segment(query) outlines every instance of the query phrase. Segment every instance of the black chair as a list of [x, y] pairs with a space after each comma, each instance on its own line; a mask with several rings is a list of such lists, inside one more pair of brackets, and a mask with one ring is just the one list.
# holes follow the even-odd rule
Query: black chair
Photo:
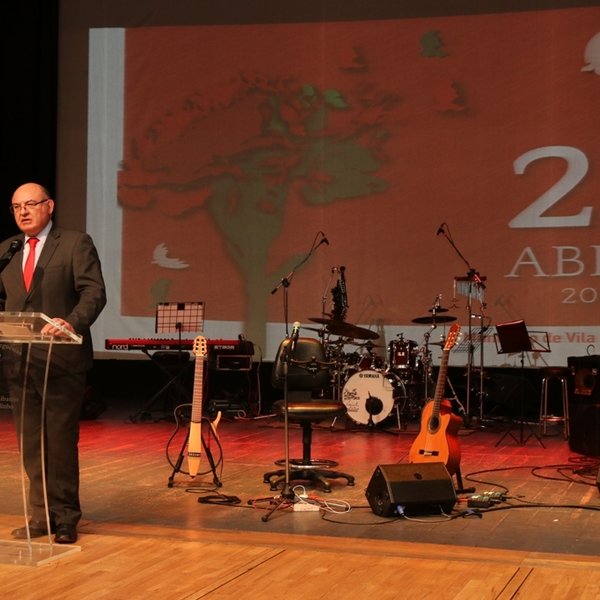
[[[340, 401], [320, 397], [323, 391], [331, 386], [328, 366], [323, 346], [319, 340], [308, 338], [298, 338], [293, 351], [289, 351], [291, 340], [286, 338], [279, 346], [272, 372], [272, 384], [275, 389], [284, 390], [287, 395], [288, 422], [300, 425], [302, 432], [302, 458], [289, 458], [289, 481], [303, 481], [321, 485], [325, 492], [332, 491], [328, 479], [345, 478], [348, 485], [354, 485], [354, 476], [333, 469], [339, 464], [331, 460], [311, 458], [313, 424], [344, 415], [347, 409], [345, 405]], [[270, 484], [271, 490], [277, 490], [281, 484], [285, 482], [286, 471], [285, 459], [274, 461], [281, 468], [264, 474], [264, 482]], [[276, 415], [285, 420], [286, 403], [285, 398], [274, 403], [273, 408]]]

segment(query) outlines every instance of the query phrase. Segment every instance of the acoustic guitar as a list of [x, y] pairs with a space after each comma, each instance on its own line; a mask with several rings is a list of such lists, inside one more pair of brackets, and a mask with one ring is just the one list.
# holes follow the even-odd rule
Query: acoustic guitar
[[[192, 348], [192, 352], [195, 357], [194, 374], [190, 428], [189, 433], [187, 458], [189, 475], [193, 477], [197, 475], [200, 465], [203, 445], [202, 434], [202, 415], [204, 380], [204, 365], [207, 354], [207, 342], [204, 337], [199, 336], [194, 339]], [[217, 436], [217, 427], [221, 417], [220, 410], [213, 421], [208, 422], [216, 438]]]
[[444, 346], [433, 400], [431, 400], [424, 406], [421, 417], [420, 432], [411, 447], [409, 454], [409, 462], [413, 463], [434, 462], [443, 462], [451, 476], [459, 471], [461, 452], [457, 436], [463, 420], [457, 415], [453, 413], [450, 401], [444, 398], [444, 393], [448, 367], [449, 353], [456, 343], [460, 330], [460, 325], [454, 324], [449, 333]]

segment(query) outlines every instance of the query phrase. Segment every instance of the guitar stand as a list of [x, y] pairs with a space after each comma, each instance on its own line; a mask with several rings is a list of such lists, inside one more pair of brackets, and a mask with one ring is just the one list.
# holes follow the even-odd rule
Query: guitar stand
[[[203, 449], [208, 461], [213, 477], [213, 482], [216, 487], [222, 487], [223, 484], [218, 475], [216, 465], [211, 451], [205, 440], [204, 436], [201, 432], [201, 441]], [[181, 472], [181, 466], [185, 457], [185, 450], [188, 443], [190, 431], [188, 426], [188, 431], [181, 447], [180, 452], [172, 473], [168, 480], [168, 487], [172, 488], [174, 484], [174, 478], [177, 473]], [[208, 422], [210, 427], [210, 421], [206, 418], [202, 416], [202, 422]]]

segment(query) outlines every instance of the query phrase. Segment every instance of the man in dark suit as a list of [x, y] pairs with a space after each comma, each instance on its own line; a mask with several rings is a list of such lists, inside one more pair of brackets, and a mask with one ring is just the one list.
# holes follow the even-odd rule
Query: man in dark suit
[[[68, 337], [65, 331], [81, 336], [82, 343], [54, 343], [51, 348], [51, 360], [44, 401], [43, 387], [48, 344], [31, 345], [23, 418], [21, 424], [23, 368], [28, 347], [10, 343], [3, 353], [2, 363], [9, 388], [18, 433], [22, 430], [22, 456], [29, 482], [29, 501], [30, 519], [28, 526], [15, 529], [11, 534], [18, 539], [27, 538], [27, 528], [31, 537], [48, 536], [48, 523], [57, 543], [74, 543], [77, 539], [77, 525], [82, 515], [79, 498], [79, 460], [78, 456], [79, 422], [86, 383], [86, 373], [92, 367], [93, 353], [90, 328], [105, 306], [106, 295], [99, 257], [91, 237], [85, 233], [59, 228], [52, 220], [55, 203], [46, 189], [37, 183], [25, 183], [14, 192], [10, 209], [23, 235], [13, 236], [0, 244], [0, 256], [4, 255], [14, 240], [21, 240], [23, 245], [0, 274], [0, 310], [10, 312], [41, 312], [52, 320], [40, 330], [43, 335]], [[23, 276], [30, 251], [36, 261], [29, 288]], [[42, 457], [40, 445], [42, 426], [42, 407], [45, 432]], [[49, 521], [47, 517], [43, 487], [45, 473]], [[39, 240], [32, 246], [29, 242], [30, 237]]]

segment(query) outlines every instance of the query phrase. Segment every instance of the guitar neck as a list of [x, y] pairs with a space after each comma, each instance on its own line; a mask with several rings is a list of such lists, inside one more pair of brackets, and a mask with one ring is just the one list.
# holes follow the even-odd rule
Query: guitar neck
[[197, 356], [195, 361], [194, 374], [194, 382], [192, 400], [191, 421], [194, 423], [200, 423], [202, 418], [203, 390], [204, 359], [200, 356]]
[[436, 417], [439, 413], [441, 403], [444, 397], [445, 386], [447, 374], [449, 358], [449, 350], [444, 350], [441, 358], [437, 381], [436, 384], [434, 399], [434, 405], [433, 412]]

